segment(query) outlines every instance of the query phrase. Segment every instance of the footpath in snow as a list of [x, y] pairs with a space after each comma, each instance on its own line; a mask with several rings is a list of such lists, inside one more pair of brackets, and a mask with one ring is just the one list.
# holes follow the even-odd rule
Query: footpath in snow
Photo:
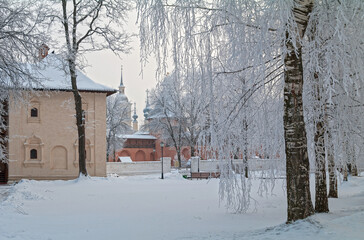
[[283, 180], [277, 180], [273, 195], [261, 197], [255, 192], [259, 185], [259, 180], [252, 180], [253, 198], [258, 201], [256, 210], [245, 214], [234, 214], [227, 211], [223, 205], [219, 206], [218, 179], [204, 180], [185, 180], [179, 173], [166, 174], [164, 181], [159, 179], [159, 175], [124, 177], [90, 178], [68, 181], [34, 181], [24, 180], [8, 189], [9, 195], [0, 200], [0, 239], [48, 240], [93, 239], [191, 239], [247, 239], [251, 240], [266, 239], [317, 239], [360, 240], [364, 239], [364, 177], [351, 177], [348, 182], [341, 183], [339, 187], [340, 199], [330, 199], [330, 213], [314, 215], [306, 220], [286, 225], [286, 201]]

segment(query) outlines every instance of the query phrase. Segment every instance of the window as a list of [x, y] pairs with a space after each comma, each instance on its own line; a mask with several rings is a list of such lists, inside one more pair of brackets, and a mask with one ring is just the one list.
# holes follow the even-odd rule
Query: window
[[37, 101], [33, 100], [32, 102], [31, 100], [30, 106], [27, 111], [28, 111], [27, 118], [27, 122], [30, 123], [40, 123], [40, 116], [41, 114], [40, 105], [39, 101]]
[[31, 111], [31, 117], [38, 117], [38, 109], [36, 108], [32, 108]]
[[32, 149], [30, 152], [30, 159], [37, 159], [37, 150], [36, 149]]
[[42, 160], [43, 160], [43, 149], [44, 145], [40, 138], [34, 135], [25, 140], [24, 145], [25, 150], [24, 153], [25, 153], [24, 160], [24, 166], [27, 167], [42, 167], [44, 163]]

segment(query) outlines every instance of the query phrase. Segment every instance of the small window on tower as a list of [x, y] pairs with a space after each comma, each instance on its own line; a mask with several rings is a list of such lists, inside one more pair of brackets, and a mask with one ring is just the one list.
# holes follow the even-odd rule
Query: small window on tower
[[30, 152], [30, 159], [37, 159], [37, 150], [35, 149], [31, 149]]
[[38, 117], [38, 109], [36, 108], [32, 108], [31, 111], [31, 117]]

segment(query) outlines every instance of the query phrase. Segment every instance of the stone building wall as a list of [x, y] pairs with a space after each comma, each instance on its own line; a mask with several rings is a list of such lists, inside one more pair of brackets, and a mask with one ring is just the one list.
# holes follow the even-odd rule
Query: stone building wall
[[[78, 176], [78, 150], [77, 131], [73, 96], [71, 92], [42, 91], [30, 99], [30, 103], [26, 105], [22, 104], [17, 104], [10, 100], [9, 108], [9, 180], [18, 180], [23, 178], [32, 179], [70, 179]], [[86, 92], [81, 92], [83, 100], [83, 108], [86, 112], [86, 149], [87, 169], [90, 176], [106, 176], [106, 93]], [[36, 115], [34, 109], [37, 109], [37, 117]]]

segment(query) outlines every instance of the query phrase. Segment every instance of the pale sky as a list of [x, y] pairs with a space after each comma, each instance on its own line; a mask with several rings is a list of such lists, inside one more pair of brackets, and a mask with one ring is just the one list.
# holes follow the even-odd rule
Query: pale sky
[[[142, 123], [144, 118], [143, 113], [143, 109], [145, 108], [146, 94], [146, 90], [149, 89], [154, 88], [157, 82], [155, 76], [156, 67], [155, 60], [151, 57], [148, 65], [143, 68], [143, 77], [141, 74], [140, 56], [139, 51], [140, 46], [138, 37], [135, 37], [131, 45], [133, 49], [130, 54], [125, 54], [121, 55], [121, 59], [108, 50], [86, 54], [86, 58], [89, 66], [84, 69], [85, 74], [96, 82], [100, 83], [113, 88], [117, 89], [120, 83], [121, 65], [123, 65], [123, 80], [125, 88], [125, 93], [131, 103], [137, 102], [136, 103], [139, 126]], [[129, 32], [138, 33], [138, 28], [135, 23], [136, 21], [136, 13], [134, 12], [129, 15], [129, 22], [125, 29]]]

